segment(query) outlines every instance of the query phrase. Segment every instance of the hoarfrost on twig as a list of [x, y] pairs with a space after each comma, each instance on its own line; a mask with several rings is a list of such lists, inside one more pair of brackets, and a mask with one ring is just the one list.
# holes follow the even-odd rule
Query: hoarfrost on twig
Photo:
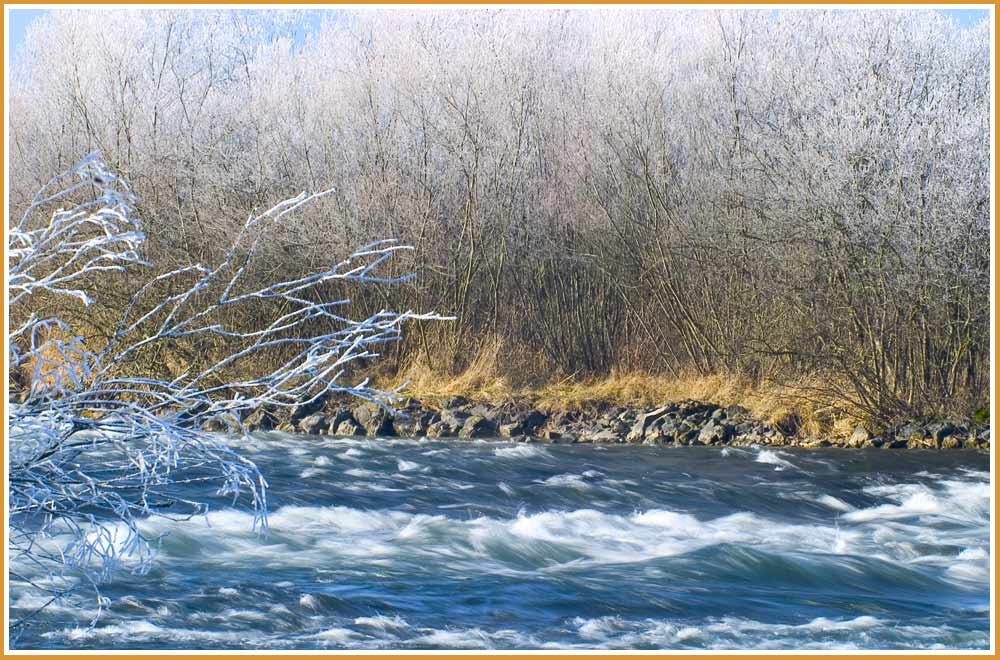
[[[350, 362], [375, 356], [377, 347], [398, 340], [405, 320], [441, 318], [435, 315], [382, 311], [358, 322], [337, 313], [349, 300], [324, 300], [321, 289], [334, 282], [393, 283], [407, 278], [380, 275], [381, 268], [396, 251], [410, 249], [391, 239], [368, 244], [334, 266], [293, 279], [254, 286], [245, 284], [256, 251], [271, 225], [289, 220], [297, 209], [330, 192], [297, 195], [261, 212], [251, 213], [221, 261], [213, 266], [194, 264], [157, 276], [139, 288], [121, 314], [113, 333], [102, 346], [87, 346], [68, 321], [36, 314], [36, 297], [90, 306], [94, 300], [93, 277], [148, 265], [140, 254], [145, 239], [129, 188], [95, 153], [44, 186], [9, 235], [9, 311], [23, 322], [9, 334], [10, 370], [30, 371], [30, 384], [22, 402], [12, 406], [8, 423], [11, 581], [16, 589], [40, 589], [51, 602], [73, 592], [68, 574], [81, 575], [95, 588], [119, 567], [141, 572], [148, 569], [157, 540], [143, 533], [141, 519], [151, 515], [183, 517], [204, 513], [206, 504], [179, 495], [182, 484], [206, 481], [218, 483], [218, 492], [253, 507], [256, 527], [266, 531], [266, 481], [255, 465], [202, 429], [211, 418], [222, 420], [236, 432], [244, 415], [262, 406], [290, 408], [338, 391], [391, 407], [397, 392], [382, 392], [363, 381], [354, 385], [341, 383]], [[142, 374], [135, 361], [147, 350], [200, 336], [216, 337], [226, 348], [222, 357], [208, 367], [167, 380]], [[228, 323], [236, 309], [266, 304], [282, 311], [264, 327], [240, 328]], [[24, 625], [24, 619], [12, 622], [12, 631]], [[105, 602], [98, 593], [98, 613]], [[45, 210], [66, 203], [48, 215]]]

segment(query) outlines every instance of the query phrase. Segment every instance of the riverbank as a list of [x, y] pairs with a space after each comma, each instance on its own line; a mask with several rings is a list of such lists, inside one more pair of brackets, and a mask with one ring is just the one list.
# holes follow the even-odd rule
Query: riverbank
[[[404, 400], [393, 414], [374, 404], [332, 399], [282, 411], [261, 408], [242, 420], [242, 430], [248, 432], [273, 430], [312, 435], [478, 439], [500, 438], [516, 442], [534, 442], [558, 444], [591, 443], [702, 446], [778, 446], [907, 449], [970, 449], [990, 451], [990, 427], [967, 420], [906, 421], [877, 434], [858, 424], [848, 436], [817, 436], [804, 431], [791, 420], [775, 423], [757, 419], [745, 408], [733, 405], [725, 407], [704, 401], [687, 400], [655, 406], [624, 406], [606, 402], [575, 410], [543, 410], [522, 399], [493, 405], [458, 396], [428, 404], [412, 398]], [[220, 421], [211, 422], [210, 430], [226, 430]]]

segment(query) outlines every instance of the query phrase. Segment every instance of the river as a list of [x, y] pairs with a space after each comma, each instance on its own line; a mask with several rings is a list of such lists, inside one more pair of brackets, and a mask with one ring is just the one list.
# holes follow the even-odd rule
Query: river
[[[88, 613], [54, 605], [18, 641], [18, 648], [529, 649], [802, 649], [989, 648], [990, 457], [972, 452], [510, 444], [492, 442], [340, 439], [267, 434], [231, 442], [256, 461], [269, 480], [269, 532], [265, 538], [253, 530], [253, 515], [220, 499], [208, 515], [185, 521], [147, 520], [142, 527], [149, 534], [167, 533], [150, 573], [139, 577], [123, 572], [101, 588], [111, 604], [95, 626], [88, 627]], [[13, 599], [14, 614], [33, 605]]]

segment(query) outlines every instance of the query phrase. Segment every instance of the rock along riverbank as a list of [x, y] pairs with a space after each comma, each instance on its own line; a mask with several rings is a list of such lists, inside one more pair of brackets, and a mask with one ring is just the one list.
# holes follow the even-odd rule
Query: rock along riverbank
[[473, 439], [504, 439], [515, 442], [571, 443], [638, 443], [654, 445], [782, 446], [908, 449], [968, 449], [990, 451], [990, 428], [967, 420], [922, 422], [910, 420], [877, 435], [860, 426], [847, 438], [810, 437], [797, 430], [755, 420], [747, 410], [738, 406], [722, 407], [703, 401], [670, 402], [655, 408], [596, 405], [585, 411], [545, 412], [520, 401], [493, 406], [456, 397], [432, 406], [408, 398], [393, 413], [371, 403], [328, 400], [286, 409], [259, 408], [240, 421], [240, 429], [216, 419], [207, 424], [208, 431], [277, 431], [319, 435], [385, 437], [415, 437]]

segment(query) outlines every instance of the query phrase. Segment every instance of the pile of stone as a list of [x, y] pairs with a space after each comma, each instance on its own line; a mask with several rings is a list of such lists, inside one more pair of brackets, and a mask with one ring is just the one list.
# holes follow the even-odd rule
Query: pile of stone
[[489, 405], [455, 397], [432, 407], [410, 398], [392, 412], [370, 402], [318, 401], [283, 412], [261, 408], [242, 420], [243, 431], [277, 431], [338, 436], [458, 438], [463, 439], [505, 439], [518, 442], [577, 443], [639, 443], [651, 445], [726, 445], [743, 446], [760, 445], [818, 447], [949, 449], [990, 449], [990, 427], [976, 427], [968, 422], [908, 422], [878, 436], [859, 426], [849, 438], [837, 439], [806, 437], [793, 426], [772, 425], [753, 419], [749, 411], [737, 406], [723, 407], [700, 401], [674, 402], [653, 409], [609, 405], [595, 406], [587, 411], [546, 412], [518, 402]]

